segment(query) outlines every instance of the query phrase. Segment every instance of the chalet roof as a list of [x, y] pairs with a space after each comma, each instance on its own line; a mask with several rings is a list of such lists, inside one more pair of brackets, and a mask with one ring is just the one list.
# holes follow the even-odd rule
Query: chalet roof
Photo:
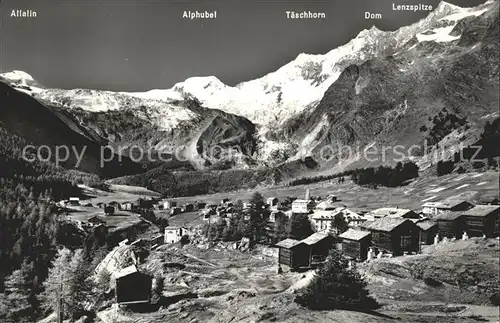
[[180, 227], [168, 226], [170, 227], [165, 227], [165, 231], [168, 230], [178, 230], [182, 228]]
[[389, 207], [384, 207], [386, 208], [381, 208], [371, 211], [370, 213], [377, 216], [384, 217], [389, 217], [398, 218], [403, 217], [409, 213], [413, 212], [412, 210], [408, 209]]
[[315, 203], [311, 200], [301, 199], [297, 199], [293, 201], [292, 204], [304, 204]]
[[463, 203], [469, 203], [468, 201], [459, 199], [457, 198], [449, 198], [447, 199], [442, 201], [436, 202], [428, 202], [424, 204], [423, 203], [423, 207], [435, 207], [441, 209], [451, 209]]
[[324, 239], [329, 237], [330, 236], [326, 233], [316, 232], [301, 241], [302, 242], [308, 245], [313, 245]]
[[100, 217], [96, 215], [95, 215], [91, 216], [91, 217], [87, 219], [87, 222], [93, 222], [106, 223], [106, 221]]
[[129, 266], [124, 268], [114, 274], [114, 278], [117, 279], [127, 276], [134, 273], [138, 272], [137, 268], [135, 265], [131, 265]]
[[331, 210], [336, 208], [336, 205], [330, 201], [323, 201], [316, 205], [316, 209], [325, 210]]
[[286, 239], [281, 241], [276, 244], [276, 246], [288, 249], [290, 249], [298, 245], [303, 242], [294, 239], [288, 238]]
[[500, 210], [500, 206], [498, 205], [476, 205], [471, 209], [462, 213], [466, 216], [481, 217], [485, 217], [494, 212], [498, 212]]
[[433, 218], [435, 220], [452, 221], [457, 219], [463, 215], [463, 212], [459, 212], [452, 211], [448, 212], [442, 213]]
[[358, 214], [344, 207], [336, 207], [335, 209], [331, 210], [318, 210], [314, 211], [314, 213], [311, 219], [316, 220], [333, 220], [337, 214], [339, 214], [343, 215], [344, 219], [349, 222], [351, 220], [364, 220], [365, 218]]
[[340, 236], [339, 234], [339, 238], [353, 240], [358, 241], [370, 235], [371, 233], [368, 231], [364, 231], [352, 229], [349, 229], [343, 233]]
[[423, 220], [425, 221], [417, 222], [416, 225], [422, 230], [428, 230], [433, 227], [437, 225], [437, 223], [433, 221], [427, 220]]
[[404, 218], [396, 217], [398, 218], [389, 217], [385, 217], [376, 220], [370, 223], [366, 223], [364, 226], [365, 229], [372, 230], [390, 232], [392, 231], [402, 224], [407, 221], [412, 222], [409, 220]]

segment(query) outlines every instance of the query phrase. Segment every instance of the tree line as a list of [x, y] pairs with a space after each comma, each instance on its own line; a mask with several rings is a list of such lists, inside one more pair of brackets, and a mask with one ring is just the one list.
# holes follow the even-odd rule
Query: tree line
[[414, 162], [408, 161], [404, 163], [398, 162], [395, 167], [385, 166], [380, 166], [376, 168], [372, 167], [353, 170], [351, 176], [352, 181], [359, 185], [367, 185], [375, 187], [379, 185], [389, 187], [395, 187], [402, 186], [407, 181], [419, 176], [419, 168]]

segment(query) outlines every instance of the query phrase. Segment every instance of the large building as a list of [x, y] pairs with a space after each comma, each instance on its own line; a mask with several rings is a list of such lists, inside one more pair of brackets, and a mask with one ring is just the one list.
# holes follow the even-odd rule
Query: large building
[[310, 200], [301, 199], [297, 199], [292, 202], [292, 212], [294, 213], [303, 214], [307, 214], [313, 209], [315, 205], [314, 201]]
[[181, 238], [186, 232], [187, 231], [183, 228], [179, 227], [167, 227], [165, 228], [164, 239], [165, 243], [175, 243], [181, 240]]
[[337, 207], [333, 209], [316, 209], [311, 217], [311, 221], [313, 225], [317, 231], [329, 231], [333, 230], [333, 224], [336, 216], [341, 215], [347, 223], [349, 227], [357, 227], [366, 221], [364, 217], [352, 211], [345, 207]]

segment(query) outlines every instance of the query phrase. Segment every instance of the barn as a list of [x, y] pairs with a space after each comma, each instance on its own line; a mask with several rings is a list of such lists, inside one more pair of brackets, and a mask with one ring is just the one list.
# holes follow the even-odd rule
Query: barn
[[149, 304], [152, 284], [152, 277], [144, 273], [139, 272], [134, 264], [125, 268], [114, 274], [114, 276], [116, 283], [115, 293], [116, 297], [116, 302], [121, 305], [148, 303]]
[[357, 260], [365, 260], [367, 257], [368, 249], [371, 244], [371, 233], [368, 231], [364, 231], [352, 229], [348, 229], [347, 231], [338, 236], [342, 241], [342, 251], [344, 255], [350, 258]]
[[421, 221], [416, 223], [416, 224], [420, 229], [420, 243], [426, 245], [428, 245], [433, 244], [434, 238], [437, 235], [438, 231], [438, 227], [437, 223], [428, 219]]
[[499, 229], [500, 207], [499, 205], [477, 205], [471, 209], [467, 211], [463, 212], [463, 217], [465, 229], [469, 236], [480, 236], [485, 235], [488, 237], [494, 237], [499, 235]]
[[391, 253], [396, 256], [404, 254], [404, 252], [417, 252], [419, 249], [418, 242], [420, 229], [416, 226], [414, 222], [409, 219], [401, 218], [384, 217], [373, 222], [368, 223], [363, 227], [371, 232], [371, 242], [373, 247]]
[[320, 232], [316, 232], [301, 241], [309, 247], [309, 267], [313, 267], [325, 261], [328, 255], [334, 244], [334, 239], [330, 234]]
[[465, 229], [463, 218], [463, 212], [448, 212], [437, 215], [434, 219], [438, 225], [438, 233], [440, 237], [455, 238], [460, 238]]
[[293, 269], [297, 269], [300, 267], [309, 267], [309, 257], [310, 255], [309, 250], [309, 246], [301, 241], [296, 240], [288, 238], [276, 244], [279, 249], [279, 257], [278, 262], [289, 267]]

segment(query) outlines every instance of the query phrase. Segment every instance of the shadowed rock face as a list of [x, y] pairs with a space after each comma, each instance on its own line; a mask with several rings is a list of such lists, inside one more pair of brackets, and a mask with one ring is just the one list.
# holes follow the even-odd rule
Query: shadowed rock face
[[[255, 142], [254, 138], [255, 126], [245, 118], [202, 107], [197, 101], [188, 99], [158, 106], [153, 104], [148, 106], [146, 101], [140, 99], [128, 101], [128, 104], [116, 110], [100, 111], [85, 110], [79, 107], [80, 101], [71, 101], [70, 96], [63, 106], [36, 99], [29, 95], [17, 91], [8, 85], [1, 82], [0, 90], [3, 108], [0, 112], [0, 119], [10, 129], [34, 143], [48, 145], [53, 147], [62, 145], [75, 146], [79, 151], [84, 147], [88, 147], [80, 169], [86, 171], [107, 176], [118, 176], [141, 172], [140, 163], [147, 167], [155, 167], [163, 162], [158, 158], [158, 154], [172, 155], [177, 147], [188, 146], [198, 147], [185, 154], [186, 161], [173, 160], [169, 163], [171, 167], [204, 168], [206, 158], [210, 158], [215, 146], [226, 147], [236, 147], [245, 155], [251, 156], [254, 151]], [[112, 163], [104, 169], [100, 169], [101, 146], [111, 145], [117, 153], [123, 155], [123, 162], [131, 169], [127, 170]], [[175, 120], [166, 125], [159, 123], [157, 114], [161, 114], [162, 108], [171, 110], [175, 113], [189, 116], [182, 120]], [[147, 157], [139, 159], [139, 149], [151, 154], [152, 158]], [[63, 166], [71, 168], [76, 164], [76, 159], [71, 159]], [[138, 162], [131, 162], [130, 158]]]
[[[462, 131], [465, 125], [478, 130], [470, 133], [466, 136], [476, 136], [488, 119], [482, 117], [495, 113], [498, 108], [498, 25], [498, 1], [493, 8], [477, 17], [469, 17], [459, 22], [453, 29], [453, 33], [460, 33], [461, 39], [450, 42], [418, 41], [414, 38], [403, 49], [391, 56], [372, 59], [360, 65], [353, 65], [346, 68], [335, 83], [330, 86], [319, 104], [289, 121], [279, 134], [283, 138], [292, 138], [299, 145], [304, 145], [303, 149], [321, 163], [320, 150], [328, 144], [337, 147], [337, 143], [353, 147], [358, 145], [364, 147], [372, 143], [379, 145], [401, 144], [406, 146], [421, 144], [424, 139], [440, 134], [440, 138], [434, 138], [437, 143], [454, 130]], [[460, 120], [445, 129], [435, 129], [440, 126], [435, 124], [442, 114], [447, 115], [450, 120]]]
[[[115, 155], [113, 160], [100, 167], [101, 145], [105, 144], [104, 140], [90, 133], [84, 128], [74, 122], [71, 117], [59, 113], [51, 106], [43, 104], [30, 96], [19, 92], [0, 81], [0, 119], [6, 129], [37, 145], [47, 145], [54, 155], [56, 146], [67, 146], [70, 150], [75, 149], [80, 153], [85, 149], [79, 169], [84, 171], [111, 177], [141, 172], [141, 167], [127, 158], [120, 159]], [[77, 163], [76, 154], [70, 154], [70, 158], [61, 165], [72, 169]]]

